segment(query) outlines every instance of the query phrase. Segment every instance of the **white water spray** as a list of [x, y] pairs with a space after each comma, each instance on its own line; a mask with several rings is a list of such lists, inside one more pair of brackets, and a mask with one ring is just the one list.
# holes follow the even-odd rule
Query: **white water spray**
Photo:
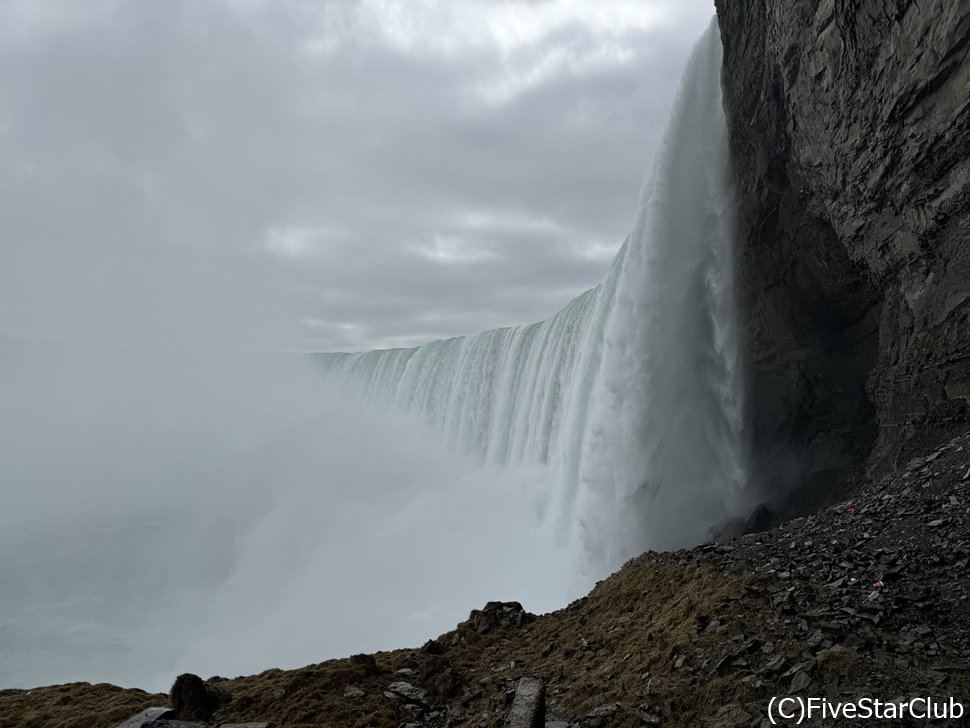
[[733, 209], [730, 191], [727, 137], [720, 92], [721, 45], [716, 22], [712, 22], [690, 57], [650, 182], [645, 187], [637, 222], [602, 285], [580, 296], [546, 322], [435, 342], [413, 349], [318, 355], [322, 367], [343, 385], [350, 381], [363, 385], [367, 398], [419, 413], [461, 450], [502, 465], [548, 465], [560, 534], [580, 547], [581, 564], [588, 573], [600, 575], [643, 549], [680, 547], [702, 540], [715, 523], [734, 513], [744, 482], [741, 387], [738, 333], [733, 297]]
[[107, 681], [164, 691], [178, 672], [238, 674], [274, 666], [291, 667], [349, 653], [413, 645], [446, 630], [488, 599], [517, 599], [534, 612], [557, 608], [644, 547], [675, 547], [702, 540], [711, 525], [732, 513], [744, 479], [737, 330], [733, 307], [732, 232], [725, 129], [719, 90], [720, 43], [713, 23], [692, 54], [636, 224], [603, 285], [579, 297], [547, 321], [403, 350], [298, 357], [228, 358], [0, 344], [0, 581], [0, 689], [78, 680]]

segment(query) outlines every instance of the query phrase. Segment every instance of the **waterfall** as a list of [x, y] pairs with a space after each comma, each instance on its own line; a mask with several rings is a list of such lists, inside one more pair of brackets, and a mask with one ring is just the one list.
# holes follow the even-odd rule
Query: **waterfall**
[[604, 281], [543, 322], [405, 349], [349, 354], [247, 356], [0, 342], [0, 460], [4, 465], [4, 508], [0, 509], [0, 655], [0, 687], [104, 680], [163, 691], [177, 673], [237, 674], [420, 643], [444, 631], [489, 599], [516, 599], [535, 612], [557, 609], [644, 548], [672, 548], [704, 540], [715, 523], [738, 512], [745, 479], [738, 332], [734, 309], [732, 204], [719, 80], [721, 48], [713, 23], [692, 54], [634, 226]]
[[664, 136], [631, 233], [616, 256], [606, 280], [543, 322], [439, 341], [415, 348], [314, 356], [333, 384], [356, 386], [367, 400], [417, 413], [458, 450], [502, 466], [539, 465], [546, 466], [554, 501], [548, 505], [562, 538], [577, 546], [586, 571], [599, 575], [646, 548], [674, 548], [702, 541], [715, 523], [735, 513], [745, 480], [739, 337], [734, 302], [734, 234], [727, 137], [720, 90], [721, 45], [716, 21], [712, 21], [690, 56]]

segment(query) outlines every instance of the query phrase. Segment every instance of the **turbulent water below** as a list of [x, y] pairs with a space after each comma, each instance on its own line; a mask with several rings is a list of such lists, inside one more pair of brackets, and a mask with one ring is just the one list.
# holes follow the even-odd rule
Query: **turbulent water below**
[[229, 357], [169, 355], [9, 343], [0, 346], [0, 461], [4, 466], [0, 531], [0, 688], [82, 680], [164, 689], [177, 672], [234, 674], [299, 665], [337, 655], [414, 644], [445, 630], [489, 599], [519, 599], [532, 611], [554, 610], [643, 548], [668, 548], [701, 541], [715, 523], [737, 512], [744, 497], [743, 413], [733, 292], [733, 235], [726, 138], [719, 84], [721, 48], [714, 24], [692, 54], [635, 224], [603, 284], [571, 302], [548, 321], [400, 350], [306, 356]]
[[494, 598], [520, 599], [538, 611], [558, 608], [568, 599], [566, 554], [556, 550], [539, 514], [547, 483], [541, 468], [498, 469], [449, 451], [442, 439], [405, 414], [395, 415], [322, 388], [319, 374], [304, 357], [190, 357], [21, 346], [0, 358], [0, 402], [23, 415], [15, 421], [0, 417], [0, 457], [15, 489], [5, 484], [0, 527], [0, 685], [13, 688], [83, 679], [165, 690], [178, 671], [232, 675], [278, 666], [298, 666], [333, 656], [421, 643], [467, 616], [468, 610]]

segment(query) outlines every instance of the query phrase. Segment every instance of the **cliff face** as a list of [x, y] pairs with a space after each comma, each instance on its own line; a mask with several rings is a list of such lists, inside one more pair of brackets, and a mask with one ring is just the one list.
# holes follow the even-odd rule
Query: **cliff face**
[[788, 481], [830, 483], [867, 463], [871, 471], [885, 469], [924, 445], [970, 428], [970, 2], [941, 0], [715, 0], [724, 44], [723, 88], [740, 201], [740, 292], [751, 372], [754, 450], [762, 483], [773, 491]]

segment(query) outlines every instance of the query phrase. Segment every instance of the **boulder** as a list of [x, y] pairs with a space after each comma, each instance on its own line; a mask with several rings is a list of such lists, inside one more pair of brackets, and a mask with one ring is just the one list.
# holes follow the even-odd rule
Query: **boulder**
[[180, 720], [190, 720], [205, 721], [212, 717], [216, 710], [229, 701], [230, 697], [224, 688], [204, 681], [196, 675], [185, 673], [177, 677], [170, 691], [170, 697], [176, 718]]
[[427, 691], [417, 687], [410, 683], [405, 681], [398, 681], [388, 685], [388, 691], [392, 697], [399, 697], [411, 702], [423, 704]]
[[512, 704], [505, 723], [507, 728], [543, 728], [545, 721], [545, 689], [542, 680], [532, 677], [523, 677], [518, 682]]
[[468, 627], [480, 634], [486, 634], [496, 629], [502, 628], [521, 627], [535, 620], [535, 615], [528, 613], [519, 602], [488, 602], [483, 609], [471, 611], [468, 621], [463, 623], [458, 627]]

